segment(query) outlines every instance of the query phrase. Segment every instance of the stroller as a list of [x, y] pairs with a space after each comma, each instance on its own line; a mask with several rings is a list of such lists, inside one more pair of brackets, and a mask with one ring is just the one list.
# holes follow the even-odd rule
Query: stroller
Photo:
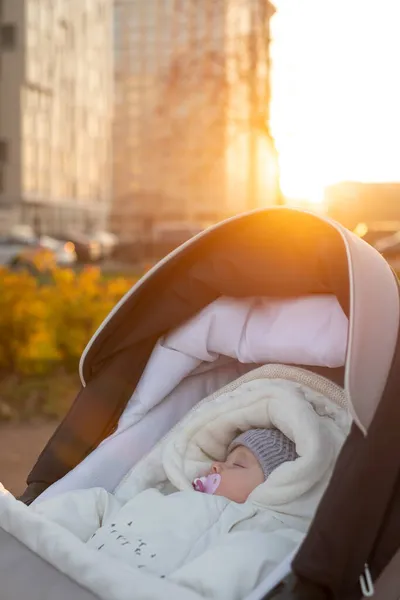
[[[390, 600], [400, 597], [400, 476], [400, 453], [396, 452], [400, 419], [400, 355], [398, 339], [399, 315], [399, 291], [396, 277], [384, 259], [371, 247], [341, 226], [327, 219], [306, 212], [284, 208], [259, 210], [232, 218], [200, 234], [170, 254], [141, 279], [108, 316], [85, 349], [80, 364], [82, 387], [72, 407], [42, 452], [27, 479], [28, 487], [20, 499], [27, 504], [52, 490], [63, 491], [72, 479], [86, 478], [84, 468], [115, 432], [131, 396], [141, 378], [159, 338], [188, 320], [221, 296], [229, 298], [265, 297], [277, 299], [329, 294], [336, 297], [349, 322], [345, 367], [302, 365], [344, 387], [352, 420], [351, 430], [342, 448], [330, 481], [304, 541], [246, 600], [358, 600], [369, 597]], [[0, 600], [18, 600], [28, 595], [31, 600], [96, 600], [96, 596], [45, 562], [10, 533], [0, 527]], [[142, 417], [143, 426], [136, 443], [132, 438], [132, 462], [138, 461], [165, 433], [159, 423], [152, 423], [152, 411]], [[163, 427], [172, 427], [188, 409], [170, 403]], [[102, 486], [101, 471], [96, 484]]]

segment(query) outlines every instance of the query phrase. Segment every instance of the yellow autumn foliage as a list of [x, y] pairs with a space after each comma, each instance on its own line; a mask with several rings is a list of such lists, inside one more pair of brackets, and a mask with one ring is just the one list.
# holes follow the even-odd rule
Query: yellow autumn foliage
[[110, 279], [103, 278], [100, 269], [89, 267], [78, 273], [67, 269], [53, 269], [44, 282], [27, 272], [14, 273], [0, 268], [0, 371], [4, 373], [14, 373], [30, 375], [45, 374], [61, 363], [65, 368], [75, 369], [82, 351], [94, 332], [113, 307], [133, 284], [134, 280], [121, 277]]

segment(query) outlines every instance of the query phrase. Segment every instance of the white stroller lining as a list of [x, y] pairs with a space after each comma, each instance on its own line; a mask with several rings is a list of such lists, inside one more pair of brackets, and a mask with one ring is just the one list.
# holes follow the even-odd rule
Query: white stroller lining
[[[250, 369], [241, 366], [236, 362], [262, 364], [274, 362], [332, 367], [343, 366], [346, 354], [348, 321], [335, 297], [331, 295], [314, 295], [294, 299], [247, 298], [237, 299], [221, 297], [184, 324], [171, 332], [157, 343], [138, 384], [120, 419], [117, 430], [65, 477], [48, 488], [36, 501], [70, 490], [98, 486], [112, 491], [123, 477], [186, 412], [201, 399], [214, 392]], [[219, 361], [223, 356], [236, 360], [222, 367]], [[206, 370], [202, 367], [208, 363], [211, 368]]]
[[102, 487], [111, 492], [116, 488], [126, 474], [146, 453], [150, 451], [159, 440], [191, 409], [198, 399], [206, 397], [255, 367], [255, 365], [241, 365], [233, 360], [226, 364], [222, 361], [216, 364], [212, 371], [200, 369], [198, 373], [184, 379], [170, 395], [157, 405], [140, 421], [133, 426], [126, 429], [121, 433], [117, 432], [108, 438], [96, 449], [63, 478], [56, 482], [46, 490], [36, 499], [35, 503], [68, 491], [93, 487]]

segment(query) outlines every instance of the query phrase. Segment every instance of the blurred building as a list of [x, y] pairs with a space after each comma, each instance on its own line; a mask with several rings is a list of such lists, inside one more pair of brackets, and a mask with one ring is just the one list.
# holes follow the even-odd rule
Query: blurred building
[[354, 229], [358, 224], [363, 223], [370, 227], [378, 222], [383, 222], [391, 221], [396, 222], [400, 221], [400, 183], [366, 183], [349, 181], [340, 183], [327, 187], [325, 193], [325, 210], [328, 215], [350, 229]]
[[1, 0], [0, 20], [0, 211], [14, 220], [34, 225], [44, 231], [52, 231], [103, 226], [110, 206], [112, 101], [113, 85], [113, 0]]
[[[274, 203], [274, 155], [267, 142], [269, 115], [269, 22], [274, 11], [271, 3], [265, 0], [116, 0], [114, 20], [115, 58], [115, 90], [113, 200], [111, 219], [112, 230], [125, 240], [150, 233], [161, 223], [207, 224], [234, 213], [263, 204]], [[261, 160], [259, 151], [264, 152], [265, 162]]]

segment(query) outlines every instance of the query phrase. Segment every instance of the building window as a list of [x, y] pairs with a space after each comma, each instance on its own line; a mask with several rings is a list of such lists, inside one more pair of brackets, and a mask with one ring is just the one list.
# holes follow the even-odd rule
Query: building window
[[0, 34], [1, 48], [5, 50], [13, 50], [16, 46], [16, 26], [13, 24], [3, 24], [0, 29]]

